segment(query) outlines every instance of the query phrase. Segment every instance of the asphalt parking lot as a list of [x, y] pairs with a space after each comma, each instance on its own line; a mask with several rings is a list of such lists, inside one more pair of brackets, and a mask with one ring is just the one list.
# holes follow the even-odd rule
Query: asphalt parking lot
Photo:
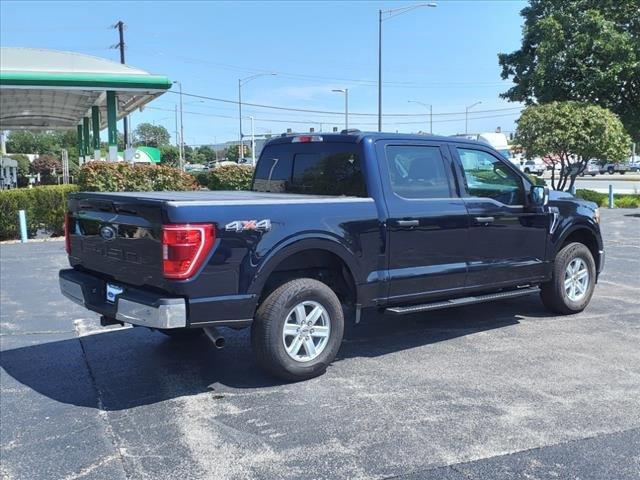
[[392, 319], [368, 313], [361, 324], [349, 330], [337, 361], [322, 377], [298, 384], [284, 384], [263, 374], [253, 362], [246, 332], [228, 332], [226, 349], [216, 351], [205, 338], [186, 344], [177, 343], [144, 328], [100, 329], [97, 317], [59, 295], [56, 271], [67, 264], [62, 242], [1, 245], [1, 457], [0, 476], [4, 479], [231, 479], [272, 478], [295, 479], [550, 479], [640, 479], [640, 211], [634, 210], [602, 211], [608, 263], [589, 308], [581, 314], [564, 318], [549, 315], [535, 296]]

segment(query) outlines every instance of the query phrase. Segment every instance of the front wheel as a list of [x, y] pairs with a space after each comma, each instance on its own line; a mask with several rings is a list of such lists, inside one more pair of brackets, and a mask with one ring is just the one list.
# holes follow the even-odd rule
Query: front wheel
[[342, 307], [335, 293], [325, 283], [309, 278], [302, 278], [290, 281], [282, 285], [271, 293], [258, 308], [252, 327], [251, 336], [252, 347], [259, 366], [275, 376], [286, 380], [295, 381], [312, 378], [322, 374], [334, 359], [341, 344], [344, 328], [344, 321]]
[[575, 242], [564, 246], [556, 256], [553, 268], [552, 279], [541, 287], [541, 297], [544, 304], [551, 311], [565, 315], [581, 312], [588, 304], [593, 294], [596, 277], [595, 261], [590, 251], [584, 244]]

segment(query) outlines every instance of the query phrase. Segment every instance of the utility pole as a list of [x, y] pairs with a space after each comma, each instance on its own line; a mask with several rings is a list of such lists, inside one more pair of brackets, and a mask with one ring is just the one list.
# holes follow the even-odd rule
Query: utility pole
[[[118, 48], [120, 52], [120, 63], [125, 65], [125, 53], [124, 30], [125, 25], [120, 19], [113, 27], [114, 29], [118, 28], [119, 38], [119, 43], [112, 48]], [[126, 116], [123, 118], [124, 132], [124, 145], [125, 151], [129, 146], [129, 130], [128, 119]]]
[[181, 81], [173, 81], [173, 83], [179, 85], [180, 109], [180, 131], [179, 154], [179, 166], [181, 170], [184, 170], [184, 164], [185, 160], [184, 155], [184, 135], [183, 112], [183, 100], [182, 85]]
[[254, 117], [250, 115], [251, 125], [251, 146], [252, 166], [256, 167], [255, 166], [256, 162], [255, 157], [255, 138], [254, 121]]

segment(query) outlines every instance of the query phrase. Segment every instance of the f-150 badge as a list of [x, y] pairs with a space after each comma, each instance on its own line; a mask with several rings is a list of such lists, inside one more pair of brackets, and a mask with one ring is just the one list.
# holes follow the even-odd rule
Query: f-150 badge
[[257, 220], [240, 220], [231, 222], [225, 225], [225, 230], [232, 232], [255, 231], [261, 231], [265, 232], [271, 230], [271, 223], [270, 219], [264, 219], [259, 221]]

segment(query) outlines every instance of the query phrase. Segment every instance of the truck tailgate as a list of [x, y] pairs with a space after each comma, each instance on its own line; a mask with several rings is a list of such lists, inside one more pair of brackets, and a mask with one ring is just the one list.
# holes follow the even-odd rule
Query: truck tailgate
[[163, 201], [136, 198], [135, 194], [113, 198], [102, 194], [80, 193], [71, 196], [69, 203], [70, 262], [72, 266], [102, 274], [104, 277], [136, 285], [161, 285], [163, 280], [162, 263], [161, 229], [163, 214]]

